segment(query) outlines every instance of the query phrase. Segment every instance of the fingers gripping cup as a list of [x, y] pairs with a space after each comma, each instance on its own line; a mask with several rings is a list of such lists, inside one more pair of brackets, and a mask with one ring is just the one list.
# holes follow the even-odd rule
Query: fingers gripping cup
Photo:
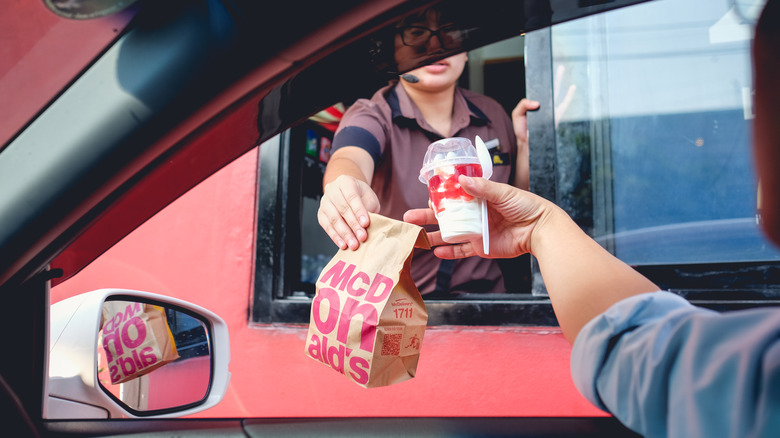
[[475, 146], [466, 138], [455, 137], [442, 139], [431, 144], [425, 156], [419, 179], [428, 186], [430, 201], [439, 224], [442, 238], [445, 242], [452, 243], [464, 242], [482, 236], [482, 199], [477, 199], [465, 192], [458, 182], [459, 175], [482, 177], [482, 170]]

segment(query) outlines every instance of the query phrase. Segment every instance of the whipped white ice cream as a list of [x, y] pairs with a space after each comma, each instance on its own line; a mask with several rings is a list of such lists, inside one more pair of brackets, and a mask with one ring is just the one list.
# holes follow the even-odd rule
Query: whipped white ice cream
[[480, 237], [482, 232], [481, 211], [481, 201], [477, 199], [466, 200], [460, 199], [445, 199], [440, 200], [440, 211], [436, 213], [442, 237], [445, 242], [452, 243], [464, 242], [476, 237]]

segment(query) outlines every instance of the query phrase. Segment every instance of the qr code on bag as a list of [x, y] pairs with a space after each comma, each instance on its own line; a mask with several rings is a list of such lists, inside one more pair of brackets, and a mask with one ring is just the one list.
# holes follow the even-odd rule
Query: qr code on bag
[[396, 356], [400, 355], [400, 348], [403, 334], [385, 334], [384, 337], [381, 353], [382, 356]]

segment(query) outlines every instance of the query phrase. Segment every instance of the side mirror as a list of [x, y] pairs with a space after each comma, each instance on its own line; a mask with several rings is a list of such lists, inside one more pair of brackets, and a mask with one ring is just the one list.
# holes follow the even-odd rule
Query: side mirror
[[144, 292], [115, 289], [102, 289], [73, 297], [52, 305], [50, 311], [50, 340], [48, 394], [43, 417], [51, 419], [100, 418], [159, 418], [189, 415], [209, 408], [221, 401], [227, 389], [230, 376], [228, 366], [230, 358], [228, 329], [224, 321], [214, 313], [195, 305], [172, 298]]

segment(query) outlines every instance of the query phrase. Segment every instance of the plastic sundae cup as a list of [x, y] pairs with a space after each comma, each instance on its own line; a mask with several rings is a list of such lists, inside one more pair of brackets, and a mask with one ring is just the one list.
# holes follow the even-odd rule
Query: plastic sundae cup
[[482, 211], [482, 200], [474, 197], [465, 192], [458, 182], [459, 175], [482, 177], [482, 167], [475, 147], [468, 138], [455, 137], [442, 139], [431, 144], [425, 156], [419, 179], [428, 186], [430, 204], [436, 215], [443, 240], [449, 243], [457, 243], [471, 240], [483, 236]]

